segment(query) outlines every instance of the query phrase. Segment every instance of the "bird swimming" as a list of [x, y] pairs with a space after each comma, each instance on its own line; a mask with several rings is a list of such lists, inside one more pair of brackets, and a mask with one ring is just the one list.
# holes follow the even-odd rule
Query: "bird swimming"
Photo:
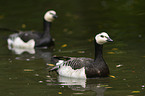
[[17, 33], [11, 34], [7, 40], [8, 44], [8, 46], [19, 48], [27, 48], [42, 47], [49, 47], [54, 45], [54, 41], [51, 36], [50, 33], [50, 29], [51, 25], [55, 18], [57, 18], [56, 12], [53, 10], [49, 10], [51, 11], [47, 11], [44, 16], [43, 27], [44, 27], [44, 31], [43, 33], [39, 32], [28, 31], [24, 32], [21, 31]]
[[95, 47], [95, 57], [94, 59], [90, 58], [82, 57], [75, 58], [77, 57], [64, 57], [65, 60], [64, 60], [59, 57], [54, 57], [54, 59], [59, 59], [56, 64], [56, 66], [51, 69], [50, 70], [50, 71], [54, 71], [54, 70], [58, 72], [59, 75], [67, 77], [78, 78], [92, 78], [101, 77], [105, 77], [109, 76], [110, 73], [109, 70], [108, 66], [103, 58], [102, 49], [103, 51], [103, 44], [107, 42], [111, 42], [113, 41], [106, 32], [102, 32], [102, 33], [97, 34], [94, 39], [95, 45], [94, 43]]

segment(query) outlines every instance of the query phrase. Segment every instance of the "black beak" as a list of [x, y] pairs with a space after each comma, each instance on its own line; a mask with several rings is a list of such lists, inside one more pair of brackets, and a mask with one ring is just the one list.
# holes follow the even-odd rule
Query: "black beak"
[[108, 42], [113, 42], [113, 41], [109, 36], [107, 39]]
[[57, 15], [53, 15], [53, 19], [54, 17], [55, 19], [59, 17]]

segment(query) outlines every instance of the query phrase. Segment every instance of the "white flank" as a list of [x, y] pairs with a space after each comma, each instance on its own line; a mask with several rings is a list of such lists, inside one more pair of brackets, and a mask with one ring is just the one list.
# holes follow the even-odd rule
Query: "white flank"
[[61, 66], [64, 62], [64, 60], [59, 60], [56, 64], [57, 66]]
[[31, 49], [34, 48], [35, 44], [35, 41], [32, 39], [27, 42], [25, 42], [19, 37], [15, 38], [13, 41], [10, 39], [6, 40], [8, 41], [8, 45], [13, 47], [16, 48], [27, 48]]
[[73, 69], [69, 66], [62, 66], [57, 70], [59, 74], [59, 75], [67, 77], [78, 78], [82, 78], [86, 79], [85, 70], [85, 69], [83, 66], [81, 69], [77, 69], [75, 70]]

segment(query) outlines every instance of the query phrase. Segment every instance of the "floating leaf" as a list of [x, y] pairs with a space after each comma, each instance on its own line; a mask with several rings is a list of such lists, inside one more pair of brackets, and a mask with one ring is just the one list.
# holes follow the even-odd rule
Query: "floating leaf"
[[33, 69], [24, 69], [25, 72], [29, 72], [34, 71]]
[[134, 73], [136, 71], [131, 71]]
[[50, 78], [52, 76], [47, 75], [46, 77]]
[[39, 81], [39, 83], [43, 83], [43, 81]]
[[30, 61], [30, 59], [26, 59], [26, 61]]
[[112, 48], [112, 50], [118, 50], [118, 48]]
[[140, 91], [133, 91], [130, 93], [140, 93]]
[[145, 85], [140, 86], [144, 88], [145, 86]]
[[56, 66], [53, 64], [46, 64], [49, 66]]
[[78, 51], [78, 53], [85, 53], [85, 51]]
[[3, 19], [4, 17], [4, 15], [0, 15], [0, 19]]
[[98, 86], [97, 84], [97, 87], [108, 87], [110, 85], [100, 85]]
[[111, 75], [109, 75], [109, 77], [116, 78], [115, 76]]
[[109, 54], [115, 54], [115, 52], [106, 52]]
[[62, 94], [62, 92], [58, 92], [58, 94]]
[[115, 66], [118, 68], [122, 66], [124, 66], [120, 64]]
[[68, 44], [64, 44], [60, 47], [64, 47], [63, 48], [68, 46], [66, 45]]
[[104, 87], [107, 88], [113, 88], [111, 87]]
[[21, 28], [22, 26], [22, 28], [26, 28], [26, 24], [22, 24]]
[[39, 74], [35, 74], [35, 76], [39, 76]]
[[69, 30], [65, 28], [63, 31], [66, 32]]

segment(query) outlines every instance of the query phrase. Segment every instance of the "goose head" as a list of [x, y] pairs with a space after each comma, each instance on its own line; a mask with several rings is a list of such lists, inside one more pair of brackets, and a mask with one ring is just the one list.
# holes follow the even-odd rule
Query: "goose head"
[[51, 22], [56, 18], [57, 18], [56, 12], [53, 10], [49, 10], [51, 11], [47, 11], [44, 16], [44, 19], [49, 22]]
[[113, 41], [106, 32], [104, 32], [97, 34], [95, 37], [96, 43], [101, 45], [107, 42], [112, 42]]

